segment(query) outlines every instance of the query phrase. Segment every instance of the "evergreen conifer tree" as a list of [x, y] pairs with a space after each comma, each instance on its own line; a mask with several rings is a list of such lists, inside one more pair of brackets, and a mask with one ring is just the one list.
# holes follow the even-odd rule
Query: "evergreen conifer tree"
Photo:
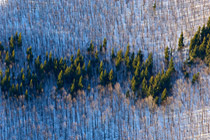
[[18, 40], [17, 44], [20, 49], [22, 46], [22, 40], [21, 33], [19, 33]]
[[58, 76], [57, 85], [59, 90], [60, 89], [62, 88], [64, 83], [63, 80], [63, 71], [61, 70]]
[[169, 64], [169, 50], [168, 45], [165, 49], [165, 64], [167, 68]]
[[84, 77], [80, 76], [78, 84], [78, 88], [81, 89], [83, 88], [83, 83], [82, 85], [83, 79], [83, 78]]
[[184, 46], [184, 41], [183, 32], [181, 32], [181, 33], [178, 44], [178, 50], [181, 50]]
[[112, 68], [109, 73], [109, 80], [113, 85], [113, 77], [114, 79], [113, 73], [114, 75]]
[[162, 93], [161, 96], [161, 102], [165, 100], [167, 95], [167, 89], [165, 88]]

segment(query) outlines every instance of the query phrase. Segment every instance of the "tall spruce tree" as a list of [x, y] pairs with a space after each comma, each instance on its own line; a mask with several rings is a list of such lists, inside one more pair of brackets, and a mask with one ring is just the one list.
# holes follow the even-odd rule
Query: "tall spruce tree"
[[178, 50], [181, 50], [184, 46], [184, 41], [183, 32], [181, 32], [181, 33], [178, 44]]
[[114, 74], [113, 70], [111, 69], [109, 73], [109, 82], [113, 84], [113, 80], [114, 76], [113, 74]]
[[63, 71], [61, 70], [58, 76], [57, 84], [58, 88], [59, 89], [60, 89], [64, 86], [63, 77]]
[[169, 50], [168, 45], [165, 49], [165, 64], [167, 68], [169, 64]]

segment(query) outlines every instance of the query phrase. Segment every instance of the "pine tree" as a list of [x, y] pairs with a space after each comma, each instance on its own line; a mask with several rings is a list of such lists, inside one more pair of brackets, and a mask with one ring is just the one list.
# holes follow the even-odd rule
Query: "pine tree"
[[30, 80], [32, 77], [30, 67], [28, 65], [27, 70], [27, 75], [26, 76], [27, 80]]
[[121, 48], [117, 53], [117, 59], [121, 61], [122, 61], [123, 57], [123, 56]]
[[0, 78], [2, 81], [3, 75], [2, 70], [0, 68]]
[[149, 76], [148, 69], [147, 66], [144, 72], [144, 77], [147, 79], [145, 80], [149, 80]]
[[74, 56], [72, 54], [70, 60], [71, 64], [75, 63], [74, 62]]
[[202, 43], [199, 47], [199, 56], [201, 59], [205, 59], [204, 58], [206, 54], [205, 49], [206, 51], [207, 41], [205, 36]]
[[89, 60], [87, 68], [87, 73], [90, 78], [92, 76], [92, 74], [91, 61]]
[[125, 55], [125, 62], [127, 70], [131, 69], [130, 68], [130, 47], [128, 43], [127, 48]]
[[173, 57], [172, 57], [169, 63], [169, 68], [173, 73], [175, 71], [173, 59]]
[[123, 58], [122, 50], [120, 49], [117, 54], [116, 63], [116, 69], [119, 70], [120, 68], [121, 63]]
[[86, 69], [85, 62], [82, 67], [82, 75], [85, 75], [86, 71], [85, 67]]
[[25, 84], [25, 77], [24, 72], [21, 77], [22, 83]]
[[63, 80], [63, 71], [61, 70], [58, 76], [57, 85], [59, 90], [60, 89], [62, 88], [64, 83]]
[[130, 57], [130, 47], [128, 43], [127, 48], [125, 55], [125, 58]]
[[191, 52], [190, 54], [190, 58], [192, 61], [194, 57], [195, 58], [199, 56], [199, 48], [196, 44], [194, 48]]
[[96, 49], [95, 58], [95, 63], [98, 64], [99, 62], [98, 51]]
[[167, 68], [169, 64], [169, 50], [168, 45], [165, 49], [165, 64]]
[[153, 85], [154, 81], [154, 77], [152, 76], [151, 75], [149, 82], [150, 85]]
[[83, 84], [82, 83], [83, 78], [84, 77], [80, 76], [78, 84], [79, 89], [82, 89], [83, 88]]
[[207, 45], [205, 52], [206, 51], [207, 58], [209, 55], [210, 57], [210, 40], [209, 38]]
[[210, 62], [209, 64], [210, 60], [210, 40], [209, 38], [205, 51], [206, 55], [205, 62], [207, 64], [210, 66]]
[[194, 50], [195, 50], [195, 46], [199, 46], [200, 44], [200, 27], [199, 27], [197, 32], [195, 34], [193, 38], [192, 38], [190, 42], [190, 46], [189, 51], [191, 57]]
[[150, 53], [147, 60], [146, 59], [146, 64], [145, 64], [148, 69], [149, 75], [152, 75], [153, 65], [153, 57], [152, 53]]
[[74, 79], [71, 86], [70, 91], [71, 89], [71, 93], [75, 92], [75, 79]]
[[9, 44], [10, 50], [10, 55], [14, 49], [14, 41], [13, 36], [11, 36]]
[[21, 95], [23, 92], [23, 85], [21, 81], [20, 88], [19, 87], [20, 90]]
[[44, 61], [44, 66], [43, 64], [45, 72], [48, 73], [50, 70], [47, 63], [47, 60]]
[[58, 64], [59, 71], [62, 70], [63, 70], [63, 66], [64, 62], [63, 64], [63, 58], [61, 57]]
[[2, 52], [0, 50], [0, 61], [2, 61]]
[[48, 61], [49, 61], [49, 56], [47, 51], [45, 55], [45, 60]]
[[140, 66], [140, 61], [137, 61], [137, 57], [135, 57], [132, 62], [132, 70], [135, 71], [136, 69], [137, 64], [138, 62]]
[[6, 65], [8, 67], [10, 63], [10, 61], [9, 52], [7, 51], [5, 59]]
[[108, 77], [108, 75], [106, 70], [105, 68], [103, 76], [103, 80], [105, 85], [109, 82]]
[[181, 32], [181, 33], [178, 44], [178, 50], [181, 50], [184, 46], [184, 41], [183, 32]]
[[[143, 61], [143, 54], [141, 50], [140, 48], [137, 54], [138, 62], [139, 60], [141, 65]], [[150, 55], [152, 54], [148, 54]], [[151, 56], [149, 56], [149, 57], [150, 57]]]
[[32, 63], [33, 59], [32, 48], [30, 45], [29, 49], [28, 47], [26, 52], [27, 56], [27, 59], [28, 63]]
[[18, 32], [16, 32], [14, 38], [14, 40], [15, 46], [18, 39]]
[[15, 91], [15, 87], [13, 83], [9, 90], [10, 94], [8, 95], [13, 96], [14, 96]]
[[22, 46], [22, 40], [21, 33], [19, 33], [18, 40], [17, 44], [20, 49]]
[[130, 96], [129, 90], [127, 90], [126, 94], [126, 98], [129, 98]]
[[210, 34], [210, 16], [207, 23], [208, 34], [209, 32]]
[[135, 77], [139, 77], [140, 73], [140, 68], [141, 70], [140, 66], [140, 62], [138, 62], [138, 65], [137, 63], [136, 68], [134, 74]]
[[204, 24], [201, 30], [200, 37], [200, 41], [203, 42], [204, 36], [205, 38], [207, 34], [206, 33], [206, 28]]
[[64, 77], [65, 81], [70, 82], [71, 74], [71, 68], [69, 67], [67, 67], [64, 72]]
[[147, 90], [148, 92], [147, 82], [145, 78], [144, 78], [142, 82], [142, 96], [143, 98], [147, 97]]
[[154, 96], [158, 96], [158, 95], [160, 92], [160, 82], [161, 76], [160, 71], [156, 76], [154, 80], [153, 88], [154, 92]]
[[134, 76], [131, 81], [131, 88], [135, 93], [137, 89], [136, 87], [137, 87], [136, 81]]
[[18, 82], [15, 87], [15, 95], [18, 96], [19, 92], [19, 87]]
[[44, 77], [44, 65], [42, 64], [40, 64], [39, 74], [41, 81]]
[[77, 52], [77, 57], [80, 57], [81, 56], [80, 49], [78, 49]]
[[147, 96], [151, 96], [149, 95], [154, 96], [154, 93], [152, 85], [151, 87], [150, 85], [147, 92]]
[[116, 56], [115, 55], [114, 48], [112, 48], [111, 57], [111, 58], [113, 61]]
[[87, 88], [88, 92], [90, 92], [91, 88], [90, 84], [89, 83]]
[[167, 89], [165, 88], [161, 95], [161, 102], [162, 102], [166, 99], [167, 93]]
[[130, 70], [130, 58], [129, 57], [125, 57], [125, 62], [127, 71], [128, 70]]
[[101, 61], [99, 69], [99, 73], [101, 73], [103, 70], [103, 61]]
[[29, 86], [32, 90], [33, 86], [33, 80], [31, 78]]
[[81, 75], [81, 70], [80, 63], [79, 63], [76, 69], [77, 75], [77, 80]]
[[131, 66], [134, 60], [134, 55], [135, 57], [134, 51], [131, 55], [130, 62], [130, 64]]
[[38, 72], [39, 72], [40, 66], [40, 57], [38, 56], [35, 61], [35, 67], [37, 71]]
[[103, 47], [106, 53], [107, 42], [107, 39], [105, 38], [104, 37], [103, 43]]
[[8, 78], [10, 75], [10, 68], [7, 68], [5, 72], [5, 74]]
[[24, 72], [24, 68], [21, 69], [21, 74], [25, 73]]
[[28, 94], [28, 90], [26, 88], [25, 95], [26, 100], [30, 99], [29, 98]]
[[145, 73], [143, 69], [140, 74], [140, 78], [138, 83], [140, 84], [140, 83], [145, 77]]
[[12, 51], [11, 60], [14, 64], [15, 62], [15, 50]]
[[100, 84], [102, 84], [103, 86], [104, 82], [104, 76], [103, 71], [101, 71], [99, 79], [100, 79]]
[[90, 47], [88, 48], [88, 52], [89, 52], [93, 53], [94, 49], [94, 45], [91, 39]]
[[53, 70], [55, 73], [57, 75], [59, 71], [58, 70], [58, 63], [57, 59], [54, 59], [53, 62], [52, 67], [53, 65]]
[[117, 59], [116, 62], [115, 61], [117, 71], [119, 71], [121, 62], [120, 59]]
[[194, 73], [192, 80], [192, 84], [195, 84], [196, 81], [198, 81], [199, 75], [199, 73], [195, 74]]
[[113, 77], [114, 79], [113, 73], [114, 75], [112, 68], [109, 73], [109, 80], [113, 85]]

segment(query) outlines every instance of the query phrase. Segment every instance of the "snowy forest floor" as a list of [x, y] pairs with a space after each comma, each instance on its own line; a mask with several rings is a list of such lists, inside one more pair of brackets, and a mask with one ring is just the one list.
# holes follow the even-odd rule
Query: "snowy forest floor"
[[[172, 139], [176, 140], [185, 139], [210, 139], [209, 121], [210, 115], [209, 93], [210, 77], [208, 73], [209, 69], [204, 64], [200, 63], [192, 67], [190, 78], [193, 73], [200, 72], [200, 78], [199, 83], [192, 85], [191, 80], [185, 80], [182, 75], [175, 83], [173, 87], [173, 96], [168, 99], [166, 104], [161, 106], [156, 106], [151, 97], [142, 100], [134, 101], [125, 97], [124, 87], [120, 87], [118, 83], [113, 88], [96, 87], [89, 93], [80, 92], [80, 95], [76, 99], [72, 99], [70, 94], [65, 91], [60, 94], [56, 93], [55, 88], [49, 89], [45, 89], [46, 94], [39, 98], [28, 101], [24, 100], [24, 97], [17, 99], [5, 99], [0, 92], [0, 139], [4, 140], [11, 139], [110, 139], [161, 139], [159, 140]], [[153, 8], [155, 1], [151, 0], [131, 0], [127, 1], [121, 0], [117, 1], [113, 0], [73, 0], [69, 1], [61, 0], [54, 1], [46, 0], [9, 0], [0, 5], [0, 38], [5, 41], [17, 31], [21, 33], [24, 38], [23, 43], [24, 49], [31, 45], [36, 56], [50, 50], [56, 57], [67, 56], [69, 59], [71, 54], [75, 54], [78, 47], [85, 50], [91, 39], [99, 45], [106, 36], [108, 43], [108, 52], [111, 52], [112, 46], [116, 50], [121, 49], [125, 51], [127, 43], [132, 44], [131, 51], [139, 50], [140, 47], [147, 56], [148, 52], [153, 52], [154, 56], [155, 71], [157, 72], [163, 66], [164, 50], [166, 46], [172, 48], [175, 59], [175, 66], [180, 74], [181, 63], [186, 59], [188, 50], [184, 51], [182, 60], [177, 50], [179, 34], [183, 31], [185, 39], [185, 44], [189, 46], [189, 41], [198, 28], [207, 22], [210, 11], [210, 4], [209, 0], [156, 0], [156, 9]]]

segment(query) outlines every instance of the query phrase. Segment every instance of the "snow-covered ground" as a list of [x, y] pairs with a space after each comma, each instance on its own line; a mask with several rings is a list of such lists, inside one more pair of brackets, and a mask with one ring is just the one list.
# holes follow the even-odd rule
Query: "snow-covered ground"
[[[115, 87], [108, 92], [100, 87], [93, 89], [91, 96], [86, 96], [82, 91], [78, 94], [77, 99], [72, 99], [70, 95], [64, 91], [62, 94], [56, 94], [54, 89], [51, 91], [50, 95], [37, 98], [27, 102], [21, 98], [13, 101], [6, 99], [0, 100], [0, 140], [17, 139], [53, 139], [51, 140], [60, 139], [86, 139], [90, 140], [95, 139], [108, 139], [112, 140], [123, 139], [131, 139], [140, 140], [145, 139], [152, 140], [159, 139], [164, 140], [197, 139], [208, 139], [210, 135], [209, 125], [210, 125], [209, 119], [210, 117], [209, 94], [203, 94], [203, 91], [199, 92], [196, 89], [201, 85], [196, 85], [190, 91], [191, 85], [185, 81], [179, 80], [177, 82], [176, 94], [177, 98], [175, 100], [171, 99], [168, 100], [169, 104], [165, 106], [156, 107], [151, 98], [134, 102], [126, 98], [122, 92], [118, 83]], [[203, 80], [202, 85], [207, 83], [210, 81]]]
[[78, 47], [82, 48], [87, 47], [87, 43], [91, 40], [100, 43], [106, 36], [111, 51], [111, 46], [117, 49], [122, 48], [126, 48], [127, 43], [129, 43], [133, 46], [133, 50], [141, 48], [147, 51], [158, 52], [162, 52], [165, 47], [177, 48], [177, 41], [181, 31], [184, 31], [185, 42], [188, 42], [193, 33], [197, 30], [198, 26], [203, 25], [208, 20], [208, 16], [210, 13], [210, 4], [209, 0], [187, 0], [183, 1], [169, 0], [160, 0], [156, 1], [156, 9], [153, 8], [154, 2], [153, 0], [144, 1], [142, 0], [118, 0], [102, 0], [98, 1], [88, 0], [75, 0], [67, 1], [59, 0], [55, 1], [35, 0], [8, 0], [6, 6], [0, 7], [0, 13], [2, 13], [0, 19], [0, 28], [2, 31], [0, 35], [1, 38], [5, 39], [17, 31], [18, 31], [28, 38], [24, 41], [25, 46], [32, 45], [33, 48], [42, 51], [50, 50], [54, 52], [58, 55], [62, 55], [68, 53], [73, 53]]
[[[83, 93], [76, 99], [71, 99], [69, 94], [64, 91], [62, 97], [53, 90], [51, 94], [28, 102], [22, 102], [20, 98], [17, 102], [1, 97], [0, 102], [0, 139], [4, 140], [11, 139], [116, 139], [174, 139], [178, 140], [183, 139], [208, 139], [209, 135], [209, 121], [210, 116], [209, 91], [210, 79], [206, 67], [202, 65], [202, 69], [196, 68], [192, 68], [191, 72], [195, 73], [200, 72], [201, 77], [200, 84], [192, 85], [189, 81], [181, 79], [177, 80], [173, 88], [174, 95], [167, 101], [171, 101], [167, 106], [156, 107], [151, 98], [135, 102], [126, 98], [118, 84], [112, 92], [107, 92], [102, 88], [96, 88], [88, 95]], [[26, 49], [30, 44], [33, 48], [35, 55], [51, 51], [58, 56], [75, 53], [78, 48], [85, 48], [91, 40], [100, 44], [105, 36], [108, 40], [109, 52], [113, 46], [116, 50], [126, 48], [127, 43], [131, 43], [133, 52], [140, 47], [146, 54], [150, 51], [154, 52], [154, 63], [161, 65], [162, 61], [156, 58], [163, 58], [164, 47], [177, 48], [177, 40], [182, 30], [184, 32], [185, 42], [187, 44], [197, 28], [207, 22], [210, 11], [210, 4], [209, 0], [156, 0], [156, 9], [153, 9], [154, 0], [78, 0], [58, 0], [54, 1], [46, 0], [8, 0], [4, 5], [0, 6], [0, 42], [6, 40], [17, 31], [22, 33], [23, 39], [23, 45]], [[176, 66], [180, 63], [177, 51], [174, 55], [176, 56], [175, 62]]]
[[4, 4], [6, 0], [0, 0], [0, 4]]

